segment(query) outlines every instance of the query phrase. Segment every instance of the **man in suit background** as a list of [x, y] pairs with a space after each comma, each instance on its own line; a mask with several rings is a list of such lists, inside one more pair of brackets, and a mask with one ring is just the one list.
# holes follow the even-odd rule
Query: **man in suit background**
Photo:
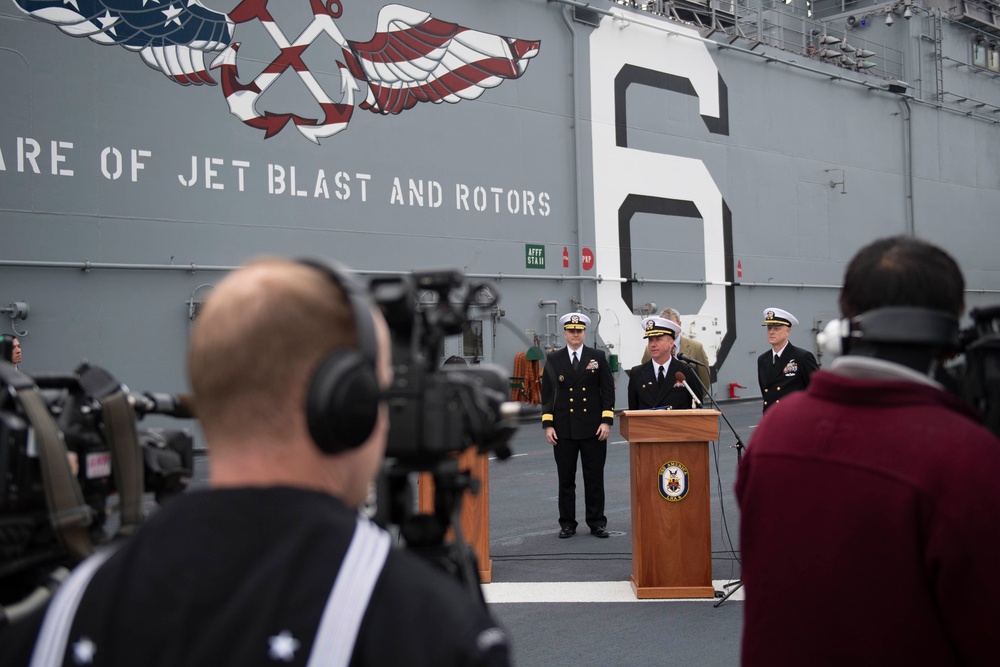
[[[675, 356], [679, 350], [679, 353], [703, 364], [694, 367], [704, 393], [708, 393], [711, 381], [709, 370], [710, 363], [704, 347], [700, 342], [684, 335], [682, 329], [675, 342]], [[660, 312], [660, 317], [676, 323], [679, 327], [683, 327], [679, 312], [675, 308], [667, 307]], [[649, 361], [651, 357], [648, 346], [643, 354], [641, 364]], [[695, 383], [688, 381], [693, 388]]]
[[607, 452], [607, 441], [614, 415], [615, 387], [608, 360], [604, 352], [584, 345], [586, 327], [592, 322], [586, 314], [574, 312], [559, 318], [568, 346], [547, 353], [542, 376], [542, 423], [547, 440], [553, 447], [559, 482], [558, 497], [560, 538], [572, 538], [577, 528], [575, 496], [577, 459], [582, 461], [585, 502], [585, 520], [593, 535], [600, 538], [608, 538], [605, 513], [604, 468]]
[[[690, 382], [686, 388], [683, 384], [695, 374], [690, 366], [674, 358], [675, 342], [680, 336], [680, 326], [670, 320], [659, 317], [651, 317], [643, 322], [644, 336], [651, 359], [632, 368], [629, 373], [628, 398], [629, 410], [662, 407], [669, 409], [689, 409], [693, 407], [693, 400], [689, 388], [693, 391], [700, 401], [704, 394], [701, 387], [693, 386]], [[683, 373], [684, 381], [677, 377], [678, 372]]]
[[811, 373], [820, 368], [813, 354], [807, 350], [792, 345], [788, 340], [792, 327], [798, 325], [798, 321], [790, 312], [777, 308], [767, 308], [764, 312], [764, 324], [767, 328], [768, 342], [772, 348], [758, 357], [758, 378], [763, 400], [763, 411], [765, 412], [790, 393], [802, 390], [807, 387]]

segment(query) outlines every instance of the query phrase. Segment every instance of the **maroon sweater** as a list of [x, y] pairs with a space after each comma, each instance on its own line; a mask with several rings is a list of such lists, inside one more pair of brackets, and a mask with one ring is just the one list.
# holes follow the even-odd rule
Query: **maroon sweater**
[[817, 665], [999, 665], [1000, 597], [993, 591], [1000, 554], [1000, 441], [980, 425], [961, 400], [939, 389], [908, 381], [854, 379], [818, 370], [806, 391], [791, 395], [763, 417], [742, 461], [736, 487], [741, 510], [741, 552], [746, 597], [742, 654], [744, 666]]

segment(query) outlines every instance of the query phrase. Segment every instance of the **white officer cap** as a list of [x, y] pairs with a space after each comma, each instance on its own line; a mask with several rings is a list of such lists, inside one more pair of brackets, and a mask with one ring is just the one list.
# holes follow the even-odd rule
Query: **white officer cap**
[[578, 312], [574, 312], [563, 315], [558, 322], [563, 326], [564, 330], [584, 330], [590, 325], [591, 321], [587, 315]]
[[779, 325], [796, 326], [800, 323], [792, 314], [785, 310], [778, 308], [766, 308], [763, 314], [764, 318], [764, 322], [763, 326], [772, 325]]
[[644, 333], [643, 338], [659, 337], [667, 334], [676, 340], [680, 337], [681, 327], [672, 321], [659, 317], [651, 317], [644, 320], [643, 325]]

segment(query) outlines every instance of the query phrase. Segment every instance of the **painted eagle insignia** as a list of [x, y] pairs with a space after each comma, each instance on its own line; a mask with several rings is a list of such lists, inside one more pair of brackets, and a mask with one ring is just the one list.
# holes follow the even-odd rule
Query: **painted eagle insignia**
[[[423, 102], [450, 103], [479, 98], [485, 91], [524, 74], [529, 60], [538, 54], [541, 42], [514, 38], [474, 30], [431, 17], [429, 13], [403, 5], [388, 4], [379, 11], [374, 37], [364, 42], [347, 40], [334, 22], [344, 11], [339, 0], [308, 0], [313, 17], [297, 36], [288, 38], [267, 9], [268, 0], [241, 0], [228, 14], [211, 9], [194, 0], [12, 0], [29, 16], [55, 25], [67, 35], [86, 38], [103, 45], [119, 45], [138, 54], [146, 64], [181, 85], [217, 85], [209, 70], [217, 70], [230, 111], [247, 125], [265, 131], [265, 139], [275, 135], [291, 122], [302, 135], [315, 142], [346, 129], [356, 107], [383, 115], [398, 114]], [[256, 103], [269, 86], [285, 73], [297, 75], [322, 110], [323, 118], [310, 118], [297, 114], [258, 110]], [[234, 39], [238, 25], [258, 20], [281, 53], [250, 82], [240, 82], [237, 55], [241, 44]], [[302, 55], [314, 41], [324, 35], [338, 44], [344, 60], [336, 60], [342, 81], [337, 101], [328, 95], [303, 61]]]

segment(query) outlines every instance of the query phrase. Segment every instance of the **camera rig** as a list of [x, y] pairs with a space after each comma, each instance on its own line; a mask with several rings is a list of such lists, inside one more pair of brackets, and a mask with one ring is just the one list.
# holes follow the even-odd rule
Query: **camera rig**
[[[84, 362], [71, 375], [25, 375], [6, 362], [0, 362], [0, 592], [0, 623], [12, 621], [47, 601], [54, 573], [66, 571], [115, 535], [129, 535], [142, 522], [144, 493], [153, 492], [157, 501], [185, 489], [193, 469], [193, 439], [187, 431], [149, 428], [137, 429], [137, 418], [152, 412], [184, 417], [180, 399], [166, 394], [130, 394], [127, 388], [102, 369]], [[117, 492], [118, 514], [112, 512], [108, 498]], [[117, 530], [112, 531], [111, 516], [118, 520]]]
[[[460, 470], [458, 454], [474, 446], [482, 453], [494, 453], [501, 461], [512, 454], [507, 444], [517, 428], [518, 418], [531, 411], [524, 404], [507, 401], [507, 376], [501, 367], [489, 364], [473, 366], [440, 364], [445, 337], [461, 333], [467, 325], [472, 307], [491, 308], [498, 303], [497, 291], [491, 284], [468, 284], [463, 273], [456, 269], [429, 269], [398, 277], [374, 277], [370, 282], [371, 296], [382, 312], [392, 333], [394, 382], [383, 394], [391, 418], [386, 454], [387, 464], [379, 481], [377, 522], [397, 525], [408, 548], [429, 558], [459, 578], [475, 597], [481, 598], [475, 555], [462, 537], [460, 520], [462, 493], [478, 493], [478, 484], [468, 470]], [[434, 514], [420, 514], [413, 509], [412, 473], [427, 473], [434, 481]], [[446, 541], [450, 527], [454, 539]]]
[[981, 413], [984, 425], [1000, 438], [1000, 305], [977, 309], [973, 309], [969, 314], [973, 324], [959, 333], [960, 346], [964, 351], [964, 363], [959, 368], [957, 373], [961, 395]]

